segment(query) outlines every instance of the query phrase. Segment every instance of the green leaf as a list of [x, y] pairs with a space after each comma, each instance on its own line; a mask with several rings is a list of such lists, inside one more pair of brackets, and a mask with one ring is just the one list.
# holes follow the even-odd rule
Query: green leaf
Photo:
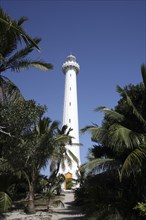
[[10, 197], [8, 196], [9, 195], [4, 192], [0, 192], [0, 212], [7, 212], [12, 205], [12, 201]]
[[133, 149], [139, 146], [142, 141], [144, 140], [145, 136], [144, 134], [138, 133], [135, 132], [130, 129], [119, 124], [114, 123], [116, 124], [111, 125], [109, 130], [109, 134], [110, 138], [109, 141], [109, 145], [113, 147], [114, 149], [114, 150], [118, 151], [122, 149], [125, 145], [126, 148]]
[[95, 167], [97, 170], [99, 166], [101, 169], [101, 164], [104, 168], [104, 166], [108, 166], [110, 163], [114, 161], [114, 159], [110, 159], [108, 158], [104, 159], [103, 157], [102, 159], [96, 158], [98, 159], [94, 159], [87, 163], [86, 163], [80, 167], [81, 172], [82, 171], [85, 170], [92, 171]]
[[19, 18], [18, 23], [17, 21], [18, 25], [19, 26], [20, 26], [26, 21], [28, 21], [28, 18], [23, 16], [24, 17]]
[[120, 179], [121, 181], [123, 176], [129, 174], [127, 173], [136, 172], [134, 171], [139, 170], [142, 165], [142, 163], [146, 158], [146, 143], [145, 143], [141, 145], [129, 154], [123, 164], [120, 174]]
[[[14, 30], [20, 34], [24, 38], [28, 41], [28, 43], [32, 44], [39, 52], [40, 50], [40, 48], [38, 46], [29, 35], [26, 34], [19, 26], [20, 25], [16, 26], [10, 21], [5, 20], [7, 19], [0, 18], [0, 22], [1, 22], [5, 24], [9, 27], [13, 28], [13, 30]], [[22, 23], [22, 19], [21, 21], [17, 21], [20, 23]], [[24, 23], [24, 18], [23, 21]]]
[[119, 86], [117, 86], [117, 91], [125, 97], [128, 105], [131, 107], [133, 113], [142, 124], [146, 127], [146, 122], [144, 118], [142, 116], [138, 111], [132, 102], [132, 101], [128, 95], [127, 94], [125, 90], [124, 90]]
[[115, 121], [119, 122], [123, 121], [124, 117], [123, 115], [117, 112], [106, 107], [98, 107], [100, 108], [96, 108], [95, 111], [99, 111], [104, 112], [108, 119], [117, 120]]
[[52, 64], [48, 64], [40, 61], [35, 61], [37, 62], [32, 61], [34, 62], [31, 62], [31, 65], [34, 67], [38, 68], [38, 69], [46, 71], [50, 69], [53, 69], [53, 65]]

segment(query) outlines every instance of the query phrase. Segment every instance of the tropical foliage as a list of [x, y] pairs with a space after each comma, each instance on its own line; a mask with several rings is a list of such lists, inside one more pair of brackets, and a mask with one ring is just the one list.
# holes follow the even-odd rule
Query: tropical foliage
[[[143, 83], [135, 86], [131, 85], [125, 86], [123, 90], [120, 86], [116, 86], [121, 98], [114, 110], [103, 107], [97, 108], [96, 111], [103, 111], [105, 116], [101, 127], [95, 124], [86, 127], [82, 130], [83, 132], [87, 131], [91, 132], [92, 139], [96, 144], [90, 150], [89, 156], [90, 162], [81, 167], [85, 169], [87, 176], [81, 188], [77, 193], [77, 197], [85, 201], [83, 205], [91, 204], [92, 208], [95, 213], [95, 219], [142, 219], [134, 209], [138, 202], [141, 202], [145, 200], [146, 192], [145, 184], [146, 174], [145, 170], [146, 164], [146, 89], [145, 85], [146, 72], [146, 67], [143, 65], [141, 69], [143, 79]], [[83, 198], [79, 195], [82, 194]]]
[[[43, 193], [43, 197], [46, 201], [48, 211], [49, 209], [50, 211], [50, 207], [53, 206], [59, 206], [64, 207], [64, 205], [61, 199], [56, 198], [56, 192], [58, 191], [58, 187], [60, 187], [60, 183], [62, 183], [62, 181], [60, 182], [61, 179], [60, 176], [56, 178], [57, 183], [56, 184], [52, 184], [52, 183], [48, 186], [47, 186], [45, 191]], [[63, 179], [62, 179], [63, 181], [65, 180]]]
[[[28, 54], [32, 52], [35, 46], [38, 47], [37, 45], [41, 40], [40, 38], [36, 38], [32, 39], [26, 34], [22, 26], [22, 25], [26, 20], [27, 22], [27, 18], [23, 17], [17, 20], [13, 20], [4, 12], [2, 8], [0, 8], [0, 24], [1, 28], [0, 33], [0, 46], [1, 50], [0, 57], [0, 73], [1, 73], [9, 69], [19, 72], [20, 70], [27, 69], [33, 66], [39, 68], [43, 70], [47, 70], [52, 68], [52, 64], [49, 64], [42, 61], [28, 59], [26, 58]], [[20, 46], [22, 45], [22, 39], [24, 40], [26, 44], [20, 50]]]
[[[15, 86], [13, 82], [4, 75], [7, 70], [10, 70], [15, 72], [19, 72], [22, 70], [26, 70], [32, 67], [35, 67], [39, 69], [47, 71], [48, 70], [53, 68], [53, 65], [45, 62], [40, 59], [41, 60], [32, 59], [27, 55], [29, 55], [33, 52], [35, 48], [39, 49], [38, 43], [42, 40], [39, 38], [34, 38], [32, 39], [25, 31], [22, 26], [25, 21], [27, 21], [27, 18], [23, 17], [17, 20], [11, 19], [8, 14], [4, 12], [2, 8], [0, 6], [0, 49], [1, 47], [0, 56], [0, 83], [1, 95], [4, 100], [8, 94], [13, 90], [15, 89], [15, 94], [16, 92], [20, 95], [19, 89]], [[5, 84], [7, 84], [10, 86], [5, 86]]]
[[[61, 155], [60, 148], [71, 141], [71, 137], [67, 134], [60, 134], [59, 123], [60, 122], [54, 121], [53, 122], [48, 118], [43, 117], [43, 113], [45, 112], [46, 108], [45, 106], [36, 105], [35, 101], [20, 101], [19, 99], [14, 102], [10, 104], [6, 105], [2, 104], [1, 112], [0, 116], [2, 125], [8, 128], [8, 132], [12, 135], [8, 136], [2, 133], [0, 135], [0, 153], [1, 163], [0, 169], [4, 176], [5, 172], [7, 171], [9, 175], [18, 175], [25, 180], [27, 187], [28, 194], [27, 195], [27, 202], [28, 200], [26, 211], [30, 213], [35, 213], [34, 199], [35, 187], [36, 181], [40, 173], [41, 169], [45, 167], [48, 163], [48, 161], [52, 162], [52, 157], [57, 156], [58, 160], [55, 160], [58, 166], [60, 166], [60, 157], [63, 157], [64, 153], [67, 155], [67, 152], [64, 150]], [[57, 187], [59, 192], [59, 182], [57, 183], [58, 170], [54, 167], [51, 177], [52, 178], [51, 183], [52, 187]], [[57, 151], [60, 156], [58, 158]], [[8, 193], [8, 186], [6, 189]], [[48, 182], [49, 185], [50, 178]], [[19, 112], [19, 114], [16, 113]]]
[[0, 49], [1, 47], [0, 56], [0, 119], [1, 123], [0, 128], [0, 192], [0, 212], [6, 212], [11, 206], [12, 202], [10, 198], [16, 199], [22, 195], [27, 201], [26, 211], [30, 213], [35, 213], [34, 198], [35, 192], [44, 189], [37, 187], [39, 186], [40, 170], [48, 164], [48, 160], [50, 159], [52, 175], [50, 179], [44, 179], [47, 183], [48, 190], [52, 190], [48, 187], [52, 178], [51, 186], [59, 190], [59, 184], [63, 181], [59, 175], [57, 178], [58, 168], [61, 162], [59, 158], [65, 156], [70, 162], [70, 159], [64, 147], [66, 143], [70, 143], [72, 137], [70, 137], [68, 132], [67, 134], [60, 133], [65, 129], [59, 130], [59, 122], [55, 121], [52, 122], [51, 119], [43, 117], [43, 115], [46, 111], [46, 106], [37, 105], [33, 100], [26, 101], [17, 87], [13, 82], [5, 76], [6, 71], [9, 70], [16, 72], [34, 67], [46, 71], [53, 68], [53, 65], [40, 60], [33, 59], [29, 56], [35, 49], [40, 50], [38, 45], [41, 40], [40, 38], [31, 38], [25, 31], [22, 26], [27, 19], [24, 16], [17, 20], [11, 19], [8, 14], [4, 12], [2, 8], [0, 8]]
[[141, 216], [146, 216], [146, 202], [138, 202], [138, 203], [135, 208], [135, 210], [138, 210]]
[[[62, 142], [53, 152], [51, 160], [50, 169], [51, 172], [55, 171], [56, 173], [56, 175], [59, 171], [60, 167], [61, 167], [63, 171], [65, 168], [65, 162], [67, 163], [70, 168], [72, 165], [72, 161], [75, 161], [78, 165], [78, 159], [70, 150], [66, 148], [64, 142]], [[72, 137], [69, 135], [71, 130], [72, 130], [71, 128], [67, 129], [69, 128], [65, 125], [60, 129], [58, 127], [58, 133], [62, 138], [63, 136], [68, 138], [68, 143], [71, 144]]]
[[4, 212], [3, 213], [8, 211], [12, 204], [11, 198], [8, 196], [9, 195], [4, 192], [0, 192], [0, 212]]

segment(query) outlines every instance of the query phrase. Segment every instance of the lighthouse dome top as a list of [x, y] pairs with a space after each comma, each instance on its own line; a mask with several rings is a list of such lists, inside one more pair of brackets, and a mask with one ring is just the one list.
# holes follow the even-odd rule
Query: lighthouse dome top
[[67, 61], [72, 61], [76, 62], [76, 57], [72, 55], [68, 55], [70, 56], [67, 56]]
[[65, 73], [70, 69], [74, 69], [76, 73], [78, 73], [80, 69], [80, 67], [78, 63], [76, 61], [76, 57], [72, 55], [68, 55], [70, 56], [67, 56], [67, 58], [66, 62], [62, 65], [62, 69], [63, 73]]

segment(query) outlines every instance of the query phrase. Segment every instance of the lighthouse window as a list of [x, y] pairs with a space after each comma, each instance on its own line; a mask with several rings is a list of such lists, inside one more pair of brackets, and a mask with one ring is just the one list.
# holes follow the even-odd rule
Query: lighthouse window
[[71, 73], [70, 76], [71, 78]]
[[69, 102], [70, 107], [71, 106], [71, 102]]
[[70, 90], [71, 92], [71, 88], [70, 86]]
[[71, 119], [69, 119], [69, 123], [71, 123]]

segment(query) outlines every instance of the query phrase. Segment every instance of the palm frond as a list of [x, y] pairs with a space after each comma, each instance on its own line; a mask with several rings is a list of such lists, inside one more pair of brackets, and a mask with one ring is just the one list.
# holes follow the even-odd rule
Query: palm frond
[[57, 130], [60, 123], [59, 121], [53, 121], [51, 125], [50, 126], [49, 130], [52, 131]]
[[25, 57], [26, 56], [33, 51], [33, 48], [29, 46], [26, 47], [18, 51], [12, 56], [10, 58], [6, 63], [8, 65], [9, 65], [15, 61], [17, 60], [18, 61]]
[[[52, 64], [50, 64], [40, 61], [33, 61], [29, 59], [21, 59], [23, 60], [18, 61], [20, 60], [15, 60], [15, 61], [10, 63], [10, 65], [8, 65], [6, 69], [10, 69], [15, 72], [20, 72], [22, 70], [26, 70], [32, 67], [35, 67], [41, 70], [47, 71], [48, 70], [53, 68]], [[4, 68], [3, 72], [5, 70]]]
[[58, 129], [58, 133], [61, 134], [65, 134], [68, 127], [67, 125], [63, 125], [61, 129], [62, 130]]
[[124, 117], [123, 115], [117, 112], [106, 107], [98, 107], [100, 108], [96, 108], [95, 111], [96, 111], [100, 112], [98, 111], [104, 112], [107, 117], [107, 119], [117, 120], [115, 121], [119, 122], [123, 121]]
[[97, 169], [101, 169], [101, 167], [102, 165], [102, 169], [104, 167], [110, 166], [109, 165], [114, 162], [114, 159], [105, 158], [107, 159], [103, 158], [102, 159], [96, 158], [98, 159], [94, 159], [87, 163], [86, 163], [80, 167], [80, 169], [81, 171], [86, 170], [88, 172], [89, 172], [96, 168]]
[[103, 142], [107, 141], [108, 139], [108, 132], [106, 128], [103, 127], [105, 126], [101, 127], [100, 127], [95, 124], [96, 125], [88, 126], [84, 127], [86, 128], [81, 129], [81, 131], [82, 133], [87, 132], [89, 132], [90, 133], [92, 137], [92, 141]]
[[109, 134], [110, 138], [109, 141], [109, 145], [113, 147], [116, 151], [120, 150], [125, 146], [126, 148], [133, 149], [139, 146], [145, 139], [145, 135], [140, 133], [137, 133], [128, 128], [121, 125], [122, 124], [116, 124], [116, 123], [112, 125], [111, 126], [109, 130]]
[[19, 21], [17, 22], [18, 26], [20, 26], [26, 21], [28, 21], [28, 18], [23, 16], [17, 20]]
[[77, 156], [73, 154], [71, 150], [68, 149], [67, 152], [73, 161], [75, 161], [78, 165], [79, 163], [79, 161], [77, 157], [75, 157]]
[[31, 64], [32, 66], [37, 68], [41, 70], [48, 71], [49, 69], [53, 69], [53, 65], [51, 64], [46, 63], [42, 61], [32, 61]]
[[82, 134], [86, 132], [92, 133], [92, 132], [96, 131], [96, 130], [98, 127], [98, 125], [94, 126], [95, 125], [90, 125], [88, 126], [83, 127], [85, 128], [80, 129], [80, 133]]
[[39, 120], [40, 121], [36, 124], [35, 128], [38, 134], [39, 135], [43, 134], [48, 131], [49, 127], [50, 122], [51, 124], [51, 119], [47, 117], [47, 119], [45, 116], [44, 118]]
[[128, 105], [131, 107], [133, 113], [142, 124], [146, 127], [146, 122], [144, 118], [142, 116], [138, 111], [132, 102], [132, 101], [128, 95], [125, 90], [124, 90], [119, 86], [117, 86], [117, 91], [125, 97]]
[[142, 165], [143, 160], [145, 160], [146, 158], [146, 143], [145, 143], [141, 145], [130, 153], [124, 162], [120, 173], [120, 180], [122, 180], [122, 177], [127, 174], [133, 172], [134, 172], [140, 169]]
[[63, 135], [57, 135], [55, 139], [54, 138], [55, 144], [60, 145], [64, 145], [69, 143], [71, 138], [73, 138], [71, 136]]
[[7, 26], [8, 28], [12, 27], [10, 28], [14, 30], [12, 31], [14, 31], [24, 39], [30, 44], [32, 44], [39, 52], [40, 50], [40, 48], [38, 46], [29, 35], [28, 36], [22, 28], [21, 29], [20, 23], [23, 23], [24, 22], [24, 18], [18, 21], [19, 22], [19, 26], [16, 22], [13, 21], [13, 23], [8, 16], [7, 20], [6, 17], [0, 17], [0, 22], [1, 22]]
[[73, 129], [71, 128], [69, 128], [66, 134], [67, 135], [69, 135], [72, 130], [73, 132]]
[[22, 70], [27, 70], [32, 67], [31, 60], [27, 59], [24, 59], [19, 61], [15, 60], [13, 63], [9, 63], [11, 64], [7, 66], [7, 69], [11, 69], [11, 71], [18, 72], [20, 72]]
[[17, 99], [18, 101], [18, 99], [20, 100], [24, 100], [24, 98], [21, 93], [18, 87], [8, 78], [4, 76], [1, 76], [0, 79], [0, 81], [2, 81], [3, 88], [4, 98], [5, 103], [6, 101], [13, 102]]
[[4, 192], [0, 192], [0, 212], [4, 212], [3, 213], [8, 211], [8, 210], [12, 205], [12, 201], [8, 194]]

